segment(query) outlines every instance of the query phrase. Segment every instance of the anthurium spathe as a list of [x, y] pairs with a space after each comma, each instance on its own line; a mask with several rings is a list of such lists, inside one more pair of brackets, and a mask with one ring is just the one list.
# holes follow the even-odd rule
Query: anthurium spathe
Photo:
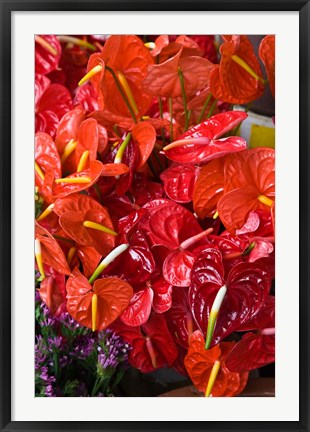
[[140, 327], [134, 327], [126, 326], [118, 320], [112, 325], [112, 329], [131, 345], [132, 349], [129, 355], [129, 361], [132, 366], [135, 367], [144, 373], [148, 373], [165, 366], [171, 367], [177, 357], [178, 353], [177, 348], [169, 331], [164, 316], [154, 313], [153, 313], [148, 321]]
[[182, 46], [175, 55], [164, 62], [165, 63], [151, 65], [149, 66], [147, 75], [143, 82], [143, 86], [145, 90], [153, 95], [167, 97], [175, 97], [182, 96], [182, 84], [180, 78], [180, 73], [182, 73], [184, 81], [184, 90], [187, 97], [193, 96], [198, 91], [208, 85], [209, 81], [210, 72], [214, 65], [206, 59], [197, 56], [181, 57], [182, 51]]
[[264, 81], [258, 61], [256, 57], [251, 43], [247, 37], [243, 35], [224, 36], [224, 42], [220, 47], [221, 58], [220, 65], [216, 65], [212, 70], [210, 76], [210, 88], [213, 95], [220, 100], [230, 103], [237, 104], [244, 104], [254, 100], [262, 96], [264, 89]]
[[116, 319], [117, 319], [128, 305], [133, 294], [132, 288], [129, 284], [122, 280], [117, 278], [109, 278], [96, 280], [92, 286], [84, 275], [76, 268], [72, 273], [68, 280], [66, 285], [67, 295], [67, 309], [71, 316], [84, 326], [90, 328], [94, 331], [103, 329], [110, 325]]
[[272, 95], [275, 96], [275, 35], [266, 35], [262, 40], [259, 47], [259, 56], [264, 64], [267, 74]]
[[241, 331], [248, 331], [236, 345], [229, 354], [227, 358], [227, 367], [233, 371], [246, 371], [259, 368], [275, 361], [275, 297], [270, 295], [269, 295], [259, 312], [238, 329]]
[[202, 219], [215, 216], [217, 209], [217, 203], [224, 191], [224, 167], [225, 155], [212, 160], [202, 167], [200, 171], [194, 187], [193, 196], [193, 203], [196, 214]]
[[183, 163], [202, 163], [218, 157], [223, 156], [228, 153], [238, 152], [247, 148], [246, 142], [243, 138], [234, 136], [226, 138], [219, 139], [219, 137], [225, 134], [243, 121], [247, 116], [246, 112], [238, 111], [226, 111], [228, 112], [218, 114], [199, 124], [191, 128], [175, 141], [164, 148], [165, 154], [168, 158], [176, 162]]
[[205, 350], [204, 343], [204, 335], [198, 330], [192, 334], [188, 351], [184, 361], [186, 369], [193, 383], [199, 391], [203, 392], [206, 397], [230, 397], [235, 396], [242, 392], [247, 382], [248, 376], [247, 372], [237, 373], [239, 372], [231, 372], [227, 367], [225, 363], [225, 359], [235, 344], [235, 342], [224, 342], [215, 346], [209, 350]]
[[58, 199], [55, 203], [54, 210], [59, 216], [59, 223], [68, 236], [81, 245], [94, 247], [101, 255], [105, 255], [111, 251], [115, 244], [115, 237], [117, 234], [114, 230], [110, 217], [106, 209], [93, 199], [85, 195], [76, 194], [62, 199]]
[[55, 83], [51, 84], [49, 79], [43, 75], [36, 74], [35, 81], [35, 132], [45, 132], [54, 137], [56, 133], [58, 125], [63, 115], [72, 108], [72, 99], [70, 93], [65, 86]]
[[35, 67], [36, 73], [43, 74], [47, 74], [56, 69], [58, 66], [62, 50], [61, 51], [61, 46], [55, 35], [35, 35]]
[[268, 211], [274, 205], [275, 191], [275, 153], [273, 149], [263, 148], [257, 148], [234, 154], [228, 155], [225, 160], [224, 173], [224, 193], [217, 203], [217, 210], [221, 219], [227, 230], [231, 232], [242, 227], [245, 223], [250, 211], [259, 210], [263, 210]]
[[36, 222], [35, 223], [36, 258], [39, 269], [41, 276], [45, 277], [44, 270], [42, 275], [43, 264], [46, 264], [52, 267], [57, 273], [69, 275], [71, 273], [65, 256], [61, 248], [55, 238], [44, 228]]
[[39, 292], [41, 298], [49, 309], [53, 315], [58, 315], [66, 309], [66, 297], [65, 278], [64, 274], [57, 273], [51, 266], [49, 269], [45, 268], [46, 278], [42, 281], [40, 285]]
[[[139, 37], [132, 35], [112, 35], [107, 40], [101, 52], [93, 54], [90, 58], [88, 66], [88, 71], [97, 66], [101, 66], [101, 70], [97, 70], [101, 75], [99, 80], [93, 77], [92, 82], [96, 89], [101, 103], [101, 109], [106, 108], [113, 113], [127, 117], [131, 115], [128, 105], [129, 104], [134, 116], [140, 117], [146, 112], [151, 103], [152, 97], [141, 88], [141, 84], [147, 73], [147, 67], [154, 62], [148, 50]], [[125, 93], [126, 103], [121, 92]]]
[[165, 314], [166, 319], [168, 327], [171, 332], [174, 336], [176, 343], [187, 350], [189, 346], [189, 343], [192, 333], [197, 330], [197, 325], [192, 315], [191, 309], [189, 301], [189, 291], [188, 287], [174, 287], [172, 291], [172, 304], [169, 310]]
[[186, 203], [192, 201], [193, 197], [194, 190], [195, 184], [200, 172], [200, 168], [193, 165], [187, 165], [172, 165], [167, 169], [161, 173], [160, 177], [164, 184], [164, 189], [167, 196], [172, 200], [181, 203]]
[[[207, 248], [199, 256], [194, 263], [191, 274], [191, 284], [189, 294], [190, 303], [193, 315], [200, 329], [207, 337], [206, 345], [212, 346], [236, 330], [259, 311], [265, 302], [271, 287], [271, 278], [264, 266], [257, 263], [240, 263], [234, 266], [227, 276], [226, 281], [224, 278], [224, 269], [222, 259], [222, 255], [217, 249]], [[215, 300], [219, 293], [224, 290], [220, 303]]]

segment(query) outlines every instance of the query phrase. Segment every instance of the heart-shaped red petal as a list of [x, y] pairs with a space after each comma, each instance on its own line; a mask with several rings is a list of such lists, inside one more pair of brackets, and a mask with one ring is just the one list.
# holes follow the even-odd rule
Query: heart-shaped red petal
[[128, 305], [133, 294], [132, 288], [129, 284], [122, 280], [117, 278], [108, 278], [96, 280], [92, 288], [87, 279], [76, 268], [72, 273], [68, 280], [66, 285], [67, 293], [67, 308], [69, 313], [81, 324], [92, 329], [92, 298], [95, 293], [97, 296], [97, 324], [96, 329], [101, 330], [107, 327], [117, 318], [118, 318]]
[[[269, 275], [263, 266], [255, 263], [239, 263], [230, 272], [226, 282], [227, 292], [219, 312], [212, 341], [212, 346], [234, 331], [257, 313], [263, 305], [269, 293], [271, 285], [271, 280]], [[219, 251], [210, 248], [205, 250], [196, 260], [192, 272], [192, 281], [189, 293], [190, 302], [193, 315], [203, 334], [206, 334], [207, 327], [211, 309], [216, 296], [219, 290], [225, 283], [223, 279], [223, 268]]]
[[170, 284], [174, 286], [180, 287], [189, 286], [191, 278], [190, 279], [191, 271], [192, 267], [195, 260], [194, 254], [186, 250], [178, 249], [171, 252], [167, 257], [164, 262], [162, 270], [165, 280]]
[[59, 273], [63, 274], [70, 275], [71, 272], [69, 267], [65, 256], [61, 248], [58, 243], [55, 239], [46, 229], [41, 226], [36, 222], [35, 225], [35, 238], [39, 240], [41, 245], [41, 249], [43, 261], [43, 263], [51, 266], [55, 270]]
[[199, 174], [200, 170], [199, 168], [193, 165], [176, 165], [169, 168], [160, 174], [160, 178], [164, 184], [164, 189], [167, 196], [172, 200], [181, 203], [186, 203], [192, 201], [193, 197], [194, 190], [195, 184]]
[[187, 287], [174, 287], [172, 293], [172, 303], [171, 308], [167, 311], [166, 316], [168, 326], [171, 332], [174, 336], [176, 342], [181, 346], [187, 349], [189, 345], [189, 341], [192, 334], [196, 329], [197, 331], [197, 326], [194, 320], [192, 315], [188, 297], [189, 291]]
[[120, 317], [121, 320], [124, 324], [135, 327], [145, 324], [149, 317], [151, 312], [153, 297], [153, 290], [150, 288], [146, 288], [142, 290], [135, 293], [130, 301], [129, 305], [125, 310]]
[[275, 335], [267, 335], [252, 333], [251, 332], [244, 335], [240, 341], [235, 346], [226, 359], [226, 366], [232, 371], [247, 371], [257, 369], [275, 361]]

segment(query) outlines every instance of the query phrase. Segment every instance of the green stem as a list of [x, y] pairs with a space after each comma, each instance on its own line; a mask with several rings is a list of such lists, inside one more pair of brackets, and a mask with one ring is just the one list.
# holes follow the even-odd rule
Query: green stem
[[170, 96], [169, 101], [169, 108], [170, 124], [170, 142], [173, 142], [173, 121], [172, 104], [172, 99]]
[[97, 378], [94, 385], [91, 395], [91, 397], [94, 397], [100, 388], [102, 384], [103, 380], [103, 377], [97, 377]]
[[122, 88], [116, 75], [113, 70], [113, 69], [106, 65], [105, 64], [105, 69], [109, 71], [110, 72], [121, 95], [131, 115], [134, 122], [135, 123], [137, 123], [137, 120], [134, 112], [129, 102], [125, 93]]
[[207, 116], [207, 118], [210, 118], [212, 115], [216, 106], [218, 99], [215, 99], [211, 107]]
[[186, 95], [185, 90], [184, 77], [181, 69], [179, 68], [178, 70], [178, 74], [180, 82], [182, 94], [183, 104], [184, 108], [185, 120], [185, 125], [184, 130], [185, 132], [188, 128], [188, 112]]
[[[161, 119], [163, 119], [163, 106], [161, 96], [158, 97], [159, 106], [159, 110]], [[162, 141], [163, 147], [165, 146], [166, 142], [165, 137], [165, 133], [164, 128], [161, 128]]]
[[197, 124], [201, 123], [202, 119], [203, 119], [206, 109], [212, 97], [212, 94], [210, 93], [207, 98], [204, 104], [201, 112], [198, 119]]

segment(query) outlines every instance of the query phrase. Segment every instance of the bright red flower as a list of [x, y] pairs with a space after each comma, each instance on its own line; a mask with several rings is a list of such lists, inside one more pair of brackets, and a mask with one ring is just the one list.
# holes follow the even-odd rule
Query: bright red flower
[[102, 71], [100, 77], [96, 74], [91, 80], [98, 93], [101, 109], [107, 109], [113, 113], [126, 117], [130, 117], [130, 113], [116, 85], [115, 80], [108, 69], [103, 70], [105, 66], [110, 67], [119, 79], [121, 73], [125, 78], [129, 86], [137, 108], [135, 114], [138, 118], [145, 114], [151, 103], [151, 96], [141, 89], [141, 84], [147, 73], [147, 67], [154, 62], [148, 50], [139, 37], [132, 35], [112, 35], [107, 40], [103, 48], [101, 53], [96, 53], [91, 56], [88, 65], [88, 71], [98, 64], [102, 66]]
[[129, 284], [122, 280], [117, 278], [109, 278], [96, 280], [92, 286], [85, 277], [76, 269], [72, 273], [68, 280], [66, 285], [67, 293], [67, 307], [69, 314], [81, 324], [94, 330], [102, 330], [109, 326], [115, 320], [116, 320], [128, 305], [132, 296], [133, 292], [132, 288]]
[[188, 349], [191, 336], [198, 328], [196, 324], [192, 315], [191, 308], [189, 302], [189, 291], [188, 287], [173, 287], [172, 294], [172, 303], [171, 307], [165, 314], [167, 322], [168, 327], [175, 340], [177, 344], [186, 349]]
[[255, 332], [246, 333], [229, 354], [226, 363], [228, 368], [233, 371], [246, 371], [259, 368], [275, 361], [275, 296], [268, 296], [265, 303], [258, 313], [254, 317], [247, 321], [244, 325], [240, 327], [240, 331], [254, 330]]
[[140, 370], [141, 372], [146, 373], [153, 371], [158, 368], [167, 366], [171, 367], [177, 357], [178, 351], [173, 339], [169, 331], [164, 317], [154, 313], [146, 323], [139, 327], [129, 327], [118, 321], [112, 325], [112, 329], [131, 345], [132, 349], [129, 354], [129, 361], [132, 366]]
[[224, 195], [218, 200], [217, 209], [221, 220], [227, 229], [232, 232], [236, 229], [240, 229], [245, 223], [250, 211], [257, 210], [268, 210], [273, 205], [275, 194], [275, 153], [273, 149], [265, 148], [257, 148], [234, 154], [228, 155], [225, 160], [224, 175]]
[[52, 35], [35, 35], [35, 69], [36, 73], [41, 74], [47, 74], [56, 69], [58, 65], [62, 51], [61, 46], [56, 36]]
[[262, 307], [269, 293], [271, 286], [271, 278], [263, 265], [257, 263], [240, 263], [233, 267], [224, 281], [224, 271], [222, 259], [222, 255], [218, 250], [211, 248], [206, 248], [195, 261], [191, 274], [191, 284], [189, 293], [189, 297], [193, 315], [201, 331], [206, 334], [211, 311], [215, 298], [221, 287], [226, 286], [227, 291], [218, 313], [217, 319], [212, 340], [211, 346], [213, 346], [237, 329], [259, 311]]
[[182, 95], [182, 91], [179, 74], [179, 70], [183, 73], [185, 93], [188, 97], [192, 96], [198, 91], [208, 85], [209, 81], [210, 71], [214, 65], [206, 59], [194, 56], [190, 57], [181, 57], [182, 49], [180, 49], [173, 57], [168, 59], [164, 63], [152, 65], [148, 67], [148, 73], [143, 82], [144, 89], [153, 95], [168, 97], [176, 97]]
[[65, 256], [61, 248], [55, 238], [44, 228], [35, 221], [35, 238], [40, 242], [42, 255], [42, 259], [43, 263], [50, 266], [57, 272], [63, 274], [70, 275], [71, 272], [69, 267]]
[[225, 359], [235, 344], [234, 342], [224, 342], [219, 345], [214, 346], [212, 349], [206, 350], [204, 346], [204, 338], [200, 331], [196, 331], [191, 337], [189, 349], [184, 361], [186, 369], [193, 383], [199, 391], [206, 393], [211, 375], [211, 372], [216, 361], [220, 362], [220, 367], [211, 391], [211, 396], [216, 397], [232, 397], [242, 392], [247, 382], [248, 376], [247, 372], [238, 373], [229, 371], [225, 363]]
[[193, 203], [196, 214], [202, 219], [206, 217], [213, 217], [216, 211], [218, 201], [223, 194], [224, 188], [224, 166], [225, 156], [210, 160], [206, 165], [201, 168], [197, 181], [195, 184], [193, 195]]
[[259, 55], [266, 69], [267, 74], [272, 95], [275, 96], [275, 35], [268, 35], [263, 38], [260, 44], [259, 49]]
[[[81, 245], [94, 247], [101, 255], [106, 255], [115, 247], [115, 235], [113, 235], [114, 229], [109, 215], [106, 209], [103, 207], [96, 201], [85, 195], [75, 194], [68, 197], [56, 200], [54, 207], [54, 211], [59, 217], [59, 223], [68, 236]], [[105, 232], [84, 225], [87, 220], [106, 228]]]
[[193, 197], [194, 189], [196, 181], [199, 175], [200, 170], [201, 169], [193, 165], [182, 165], [172, 165], [167, 169], [161, 173], [160, 178], [163, 182], [166, 195], [172, 200], [181, 203], [186, 203], [192, 201]]
[[258, 98], [263, 94], [264, 88], [264, 82], [259, 64], [254, 52], [252, 45], [246, 36], [234, 36], [226, 36], [224, 42], [220, 48], [221, 58], [220, 65], [213, 68], [210, 75], [210, 86], [212, 94], [217, 98], [222, 101], [235, 104], [245, 104]]
[[229, 111], [227, 112], [218, 114], [203, 122], [191, 128], [175, 141], [164, 148], [165, 154], [168, 158], [176, 162], [183, 163], [202, 163], [229, 153], [238, 152], [247, 148], [246, 142], [243, 138], [235, 136], [219, 139], [218, 138], [236, 126], [247, 117], [247, 113], [240, 111]]
[[70, 93], [63, 85], [57, 84], [50, 84], [50, 80], [45, 76], [37, 74], [35, 78], [35, 132], [45, 132], [54, 137], [60, 120], [61, 120], [62, 116], [72, 108], [72, 99]]

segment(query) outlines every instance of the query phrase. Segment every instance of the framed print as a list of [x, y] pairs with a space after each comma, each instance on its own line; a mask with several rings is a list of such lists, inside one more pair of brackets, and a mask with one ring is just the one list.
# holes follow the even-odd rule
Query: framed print
[[1, 1], [2, 35], [2, 89], [1, 274], [1, 430], [270, 430], [309, 430], [308, 212], [309, 48], [309, 1], [218, 2], [175, 3], [111, 2], [21, 2]]

